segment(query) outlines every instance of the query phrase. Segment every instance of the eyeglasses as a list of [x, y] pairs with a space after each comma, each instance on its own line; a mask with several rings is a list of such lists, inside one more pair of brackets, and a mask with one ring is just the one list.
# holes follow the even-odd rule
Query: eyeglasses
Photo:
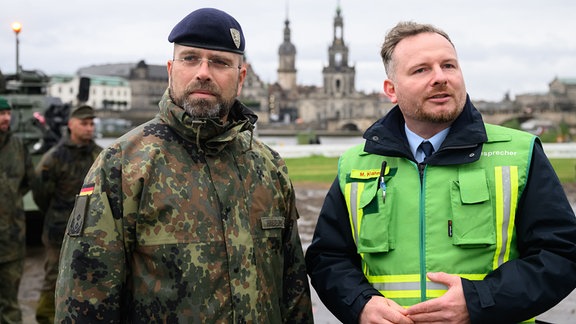
[[240, 65], [236, 66], [231, 65], [224, 61], [220, 59], [207, 59], [196, 56], [186, 56], [182, 58], [173, 58], [173, 61], [177, 61], [182, 62], [185, 66], [194, 68], [199, 67], [205, 60], [207, 63], [209, 68], [213, 68], [215, 70], [222, 71], [235, 68], [240, 69], [241, 67]]

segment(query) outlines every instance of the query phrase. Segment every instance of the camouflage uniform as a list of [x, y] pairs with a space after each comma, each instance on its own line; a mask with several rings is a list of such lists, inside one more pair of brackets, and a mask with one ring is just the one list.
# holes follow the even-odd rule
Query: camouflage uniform
[[194, 120], [172, 103], [166, 92], [160, 104], [160, 115], [123, 136], [100, 155], [87, 177], [70, 219], [62, 251], [56, 296], [57, 305], [56, 320], [81, 323], [95, 321], [129, 323], [307, 323], [312, 322], [310, 294], [298, 231], [294, 192], [284, 162], [278, 154], [256, 139], [252, 139], [252, 129], [257, 117], [237, 101], [224, 126], [213, 120]]
[[18, 290], [23, 269], [26, 243], [25, 234], [25, 214], [23, 206], [23, 195], [28, 191], [34, 180], [33, 167], [28, 152], [20, 139], [7, 132], [0, 132], [0, 323], [21, 323], [21, 313], [18, 303]]
[[75, 198], [80, 191], [85, 176], [98, 155], [103, 149], [93, 142], [80, 146], [65, 138], [58, 144], [46, 152], [36, 167], [36, 174], [39, 181], [38, 187], [34, 192], [34, 201], [44, 213], [44, 219], [42, 239], [46, 252], [46, 258], [44, 267], [45, 275], [37, 311], [37, 320], [40, 324], [53, 323], [54, 315], [54, 294], [58, 270], [58, 260], [67, 222], [74, 206]]

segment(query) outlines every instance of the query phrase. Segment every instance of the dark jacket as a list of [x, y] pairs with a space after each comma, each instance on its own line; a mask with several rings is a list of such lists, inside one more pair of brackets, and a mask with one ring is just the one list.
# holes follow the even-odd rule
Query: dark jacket
[[26, 241], [25, 214], [23, 197], [30, 189], [34, 187], [35, 181], [34, 173], [31, 159], [28, 152], [21, 139], [8, 132], [0, 132], [0, 263], [12, 261], [25, 258], [25, 252]]
[[[557, 304], [576, 287], [576, 219], [559, 181], [540, 144], [536, 141], [531, 162], [527, 184], [519, 201], [516, 217], [517, 241], [520, 258], [503, 264], [480, 282], [461, 279], [471, 323], [509, 323], [538, 315]], [[361, 311], [371, 296], [380, 294], [368, 282], [362, 273], [360, 256], [356, 252], [345, 201], [336, 178], [328, 193], [319, 217], [313, 240], [306, 253], [307, 270], [313, 285], [325, 305], [344, 323], [357, 323]], [[432, 165], [450, 165], [474, 162], [478, 158], [487, 137], [480, 114], [468, 99], [464, 110], [452, 125], [448, 135], [437, 152], [426, 160]], [[414, 161], [404, 130], [404, 120], [399, 108], [395, 108], [369, 128], [364, 135], [366, 152], [379, 155], [403, 157]]]

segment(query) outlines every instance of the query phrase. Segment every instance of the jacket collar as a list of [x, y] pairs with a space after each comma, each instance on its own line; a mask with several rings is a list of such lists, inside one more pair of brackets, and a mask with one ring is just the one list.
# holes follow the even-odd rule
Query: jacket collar
[[[440, 148], [436, 151], [434, 155], [427, 160], [427, 164], [438, 165], [448, 165], [474, 162], [479, 158], [483, 143], [487, 141], [487, 136], [483, 121], [480, 113], [472, 104], [468, 96], [462, 112], [453, 123], [447, 136]], [[405, 120], [398, 106], [395, 106], [388, 114], [369, 127], [363, 136], [366, 140], [364, 150], [366, 153], [406, 158], [415, 161], [410, 150], [404, 129]]]
[[69, 147], [71, 149], [78, 149], [78, 150], [86, 148], [87, 151], [91, 151], [96, 144], [93, 139], [92, 140], [86, 144], [77, 144], [73, 142], [70, 138], [70, 134], [68, 133], [61, 139], [62, 145]]
[[254, 126], [257, 120], [257, 115], [237, 100], [234, 103], [228, 116], [228, 122], [224, 123], [218, 118], [194, 118], [187, 114], [184, 109], [174, 104], [170, 97], [167, 89], [159, 104], [160, 109], [159, 118], [168, 125], [185, 140], [195, 143], [199, 150], [209, 155], [214, 155], [221, 151], [226, 145], [232, 141], [242, 132], [248, 130], [253, 134]]

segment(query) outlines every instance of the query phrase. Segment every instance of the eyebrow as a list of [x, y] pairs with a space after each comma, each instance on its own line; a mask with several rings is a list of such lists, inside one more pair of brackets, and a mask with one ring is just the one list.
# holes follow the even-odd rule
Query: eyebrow
[[[220, 54], [216, 52], [211, 52], [206, 54], [206, 56], [210, 58], [217, 58], [227, 60], [233, 61], [233, 58], [223, 55]], [[180, 55], [193, 55], [202, 56], [200, 50], [191, 49], [187, 49], [180, 52]]]

